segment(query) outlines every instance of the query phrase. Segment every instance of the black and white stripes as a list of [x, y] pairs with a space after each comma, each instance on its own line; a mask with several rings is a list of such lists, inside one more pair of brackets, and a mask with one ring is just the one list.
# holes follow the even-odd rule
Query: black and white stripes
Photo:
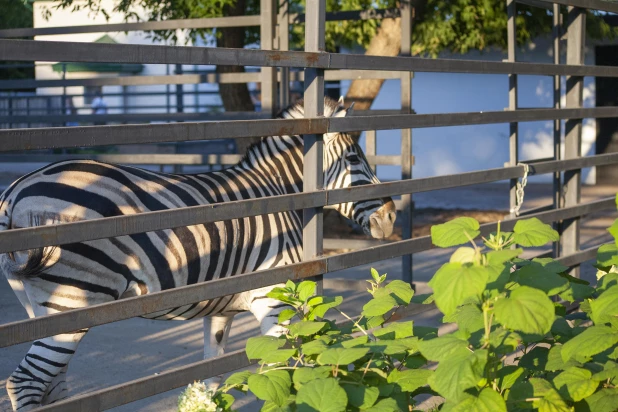
[[[39, 316], [253, 271], [298, 262], [302, 255], [302, 220], [299, 211], [285, 212], [79, 243], [39, 250], [0, 255], [0, 266], [30, 316]], [[156, 173], [132, 167], [89, 161], [68, 161], [51, 164], [16, 181], [0, 198], [0, 230], [59, 223], [302, 192], [303, 160], [303, 140], [301, 136], [265, 137], [250, 149], [240, 164], [221, 171], [190, 175]], [[36, 341], [8, 382], [7, 388], [15, 410], [26, 410], [61, 399], [67, 395], [65, 376], [68, 363], [86, 330]], [[265, 297], [268, 288], [179, 307], [148, 315], [151, 319], [178, 320], [205, 317], [205, 357], [222, 354], [233, 314], [249, 310], [260, 320], [262, 333], [276, 334], [280, 331], [276, 325], [276, 315], [283, 309], [274, 301]], [[359, 147], [349, 135], [337, 133], [324, 136], [325, 187], [331, 189], [378, 182]], [[390, 198], [337, 205], [339, 212], [362, 226], [367, 233], [379, 239], [391, 235], [396, 211]], [[345, 116], [348, 112], [341, 102], [325, 99], [325, 116]], [[304, 117], [301, 101], [283, 111], [280, 116], [286, 118]]]

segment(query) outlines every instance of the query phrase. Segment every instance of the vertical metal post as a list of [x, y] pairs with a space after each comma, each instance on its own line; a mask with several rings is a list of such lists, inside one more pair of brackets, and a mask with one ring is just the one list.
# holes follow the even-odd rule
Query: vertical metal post
[[[323, 189], [323, 135], [311, 135], [304, 135], [303, 191], [311, 191]], [[325, 50], [325, 0], [307, 0], [306, 5], [305, 40], [305, 52], [320, 52]], [[311, 208], [303, 210], [303, 260], [312, 259], [322, 254], [323, 246], [323, 208]], [[304, 84], [304, 109], [305, 117], [316, 117], [323, 116], [324, 110], [324, 69], [306, 68]], [[317, 294], [323, 294], [322, 276], [318, 280]]]
[[[278, 25], [278, 33], [279, 45], [278, 49], [281, 51], [289, 51], [289, 0], [279, 0]], [[287, 107], [290, 103], [290, 83], [289, 79], [290, 69], [287, 67], [280, 67], [279, 99], [280, 108]]]
[[[559, 65], [560, 61], [561, 22], [560, 5], [554, 3], [553, 8], [553, 31], [552, 29], [553, 44], [554, 64]], [[561, 207], [561, 173], [558, 171], [553, 174], [553, 208], [557, 209]], [[554, 121], [554, 160], [560, 160], [561, 154], [561, 120], [559, 119]], [[561, 77], [557, 75], [553, 78], [554, 84], [554, 108], [560, 109], [561, 89]], [[560, 240], [553, 243], [553, 256], [556, 258], [560, 256]], [[560, 222], [554, 222], [554, 229], [561, 233], [561, 226]]]
[[[585, 29], [585, 10], [573, 7], [568, 7], [567, 50], [567, 64], [574, 65], [582, 65], [584, 61]], [[581, 157], [582, 123], [582, 119], [568, 119], [565, 126], [565, 159]], [[581, 190], [581, 170], [565, 171], [563, 191], [565, 207], [576, 205], [580, 202]], [[579, 217], [563, 222], [562, 251], [565, 256], [579, 250], [580, 242], [579, 234], [580, 226]], [[583, 76], [567, 76], [566, 104], [567, 108], [580, 108], [583, 103]], [[571, 275], [579, 277], [579, 266], [572, 270]]]
[[[177, 86], [176, 84], [176, 107], [177, 113], [181, 113], [184, 112], [184, 101], [183, 86], [182, 84], [178, 84]], [[178, 75], [183, 73], [183, 68], [181, 64], [176, 64], [176, 69], [174, 73]]]
[[[261, 18], [260, 33], [260, 44], [262, 50], [272, 50], [275, 32], [276, 17], [274, 0], [260, 0], [260, 14]], [[273, 117], [276, 113], [276, 87], [277, 83], [276, 72], [276, 68], [272, 67], [261, 67], [261, 110]]]
[[[365, 153], [370, 156], [375, 156], [377, 149], [376, 142], [376, 138], [377, 132], [374, 130], [369, 130], [365, 132]], [[370, 166], [374, 173], [376, 173], [377, 167], [374, 163]]]
[[[516, 0], [507, 0], [507, 12], [508, 16], [507, 29], [508, 55], [508, 62], [516, 62]], [[514, 122], [509, 125], [510, 134], [509, 143], [509, 159], [508, 166], [516, 166], [518, 162], [518, 123]], [[509, 74], [509, 110], [517, 110], [518, 105], [517, 86], [517, 74]], [[517, 205], [516, 187], [517, 183], [517, 179], [510, 179], [510, 191], [509, 202], [511, 211], [509, 216], [514, 217], [514, 209]]]
[[[411, 41], [413, 10], [414, 10], [410, 2], [401, 2], [401, 57], [411, 57]], [[412, 129], [401, 129], [401, 176], [402, 180], [412, 179]], [[413, 203], [411, 194], [402, 194], [401, 198], [402, 216], [402, 239], [411, 239], [413, 226], [412, 224]], [[410, 72], [402, 72], [401, 77], [401, 114], [412, 114], [412, 80], [413, 74]], [[402, 255], [402, 281], [413, 284], [413, 255]]]

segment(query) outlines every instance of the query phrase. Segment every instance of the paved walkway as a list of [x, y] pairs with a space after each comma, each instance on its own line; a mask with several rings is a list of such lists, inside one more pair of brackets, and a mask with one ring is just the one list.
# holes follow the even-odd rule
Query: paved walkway
[[[71, 363], [69, 374], [69, 384], [72, 394], [87, 392], [136, 379], [201, 360], [202, 354], [202, 330], [201, 321], [180, 322], [165, 322], [141, 319], [131, 319], [93, 328], [85, 337]], [[416, 195], [417, 207], [454, 207], [467, 209], [480, 208], [503, 210], [508, 209], [508, 191], [505, 185], [493, 184]], [[344, 294], [345, 300], [343, 310], [350, 314], [358, 314], [367, 294], [349, 288], [349, 279], [368, 279], [369, 267], [373, 266], [393, 279], [401, 276], [400, 259], [392, 259], [330, 274], [325, 279], [326, 294]], [[448, 259], [449, 251], [433, 250], [416, 254], [414, 260], [414, 274], [418, 293], [429, 293], [427, 283], [438, 267]], [[584, 219], [582, 227], [582, 249], [610, 240], [605, 230], [617, 215], [613, 210]], [[0, 350], [0, 411], [10, 410], [10, 404], [4, 388], [5, 380], [12, 372], [29, 348], [29, 344], [23, 344]], [[118, 412], [146, 411], [151, 412], [174, 411], [179, 389], [114, 409]], [[26, 318], [26, 314], [11, 291], [4, 277], [0, 275], [0, 323], [6, 323]], [[235, 319], [230, 339], [229, 350], [241, 349], [245, 339], [258, 333], [257, 323], [246, 313]], [[550, 203], [552, 188], [548, 185], [530, 185], [526, 193], [525, 208], [539, 206]], [[609, 187], [583, 187], [583, 201], [587, 201], [612, 196], [618, 189]], [[439, 325], [442, 316], [435, 310], [414, 318], [416, 325]], [[589, 262], [583, 266], [583, 278], [594, 279], [594, 271]], [[242, 411], [257, 411], [257, 405], [248, 400]]]

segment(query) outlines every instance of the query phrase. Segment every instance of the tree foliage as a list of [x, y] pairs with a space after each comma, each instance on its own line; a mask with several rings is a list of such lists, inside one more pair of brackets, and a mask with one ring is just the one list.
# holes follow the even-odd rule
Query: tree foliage
[[[29, 28], [33, 26], [32, 11], [30, 6], [19, 1], [13, 0], [0, 0], [0, 29], [21, 28]], [[13, 79], [32, 78], [34, 74], [33, 68], [11, 67], [0, 70], [0, 79]], [[2, 63], [9, 65], [15, 65], [23, 62], [6, 61]]]
[[[507, 20], [506, 2], [502, 0], [414, 0], [413, 4], [416, 9], [416, 17], [413, 27], [413, 37], [412, 54], [435, 57], [444, 50], [465, 54], [471, 50], [484, 50], [492, 46], [504, 49], [507, 44], [506, 30]], [[218, 17], [226, 16], [226, 9], [235, 5], [236, 0], [119, 0], [112, 9], [104, 7], [102, 0], [88, 0], [81, 2], [74, 0], [57, 0], [50, 5], [51, 9], [85, 9], [108, 16], [112, 13], [122, 13], [128, 22], [141, 19], [156, 20]], [[377, 32], [379, 21], [374, 20], [326, 22], [326, 41], [328, 50], [335, 50], [335, 46], [356, 47], [366, 47]], [[546, 10], [518, 4], [517, 29], [518, 42], [523, 45], [538, 36], [551, 32], [552, 15]], [[327, 0], [327, 11], [365, 10], [375, 8], [396, 8], [400, 2], [394, 0]], [[618, 33], [617, 29], [611, 27], [594, 12], [590, 12], [587, 26], [589, 35], [595, 38], [613, 37]], [[304, 25], [294, 25], [291, 33], [292, 49], [303, 48]], [[245, 30], [245, 44], [259, 44], [259, 28], [250, 27]], [[259, 0], [247, 0], [245, 15], [259, 14]], [[290, 0], [290, 13], [303, 13], [305, 5], [305, 0]], [[198, 29], [190, 31], [189, 39], [217, 34], [215, 30]], [[178, 41], [175, 31], [159, 31], [153, 33], [156, 38]], [[146, 10], [146, 16], [138, 16], [134, 11], [140, 8]]]

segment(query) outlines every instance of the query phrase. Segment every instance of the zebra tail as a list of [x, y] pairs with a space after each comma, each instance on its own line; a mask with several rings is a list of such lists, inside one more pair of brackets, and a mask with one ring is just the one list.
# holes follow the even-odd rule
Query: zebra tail
[[[26, 259], [22, 263], [18, 262], [14, 252], [9, 252], [0, 254], [0, 270], [7, 275], [11, 275], [17, 278], [33, 278], [38, 276], [46, 269], [50, 267], [49, 263], [54, 254], [57, 246], [45, 247], [28, 250]], [[3, 201], [0, 205], [0, 231], [10, 230], [11, 224], [10, 206], [9, 202]]]

